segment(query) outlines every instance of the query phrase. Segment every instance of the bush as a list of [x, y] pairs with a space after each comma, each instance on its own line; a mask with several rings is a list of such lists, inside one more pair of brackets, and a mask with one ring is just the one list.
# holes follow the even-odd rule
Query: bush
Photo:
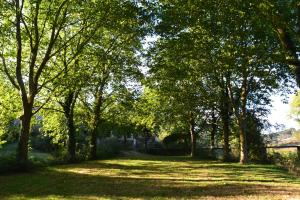
[[68, 162], [69, 160], [69, 155], [66, 147], [60, 147], [55, 150], [56, 151], [51, 152], [51, 155], [54, 157], [55, 163], [59, 164], [63, 164]]
[[52, 138], [49, 136], [42, 135], [41, 133], [37, 134], [32, 134], [31, 138], [30, 139], [30, 146], [34, 149], [43, 152], [50, 152], [54, 151], [55, 147], [56, 146], [52, 144]]
[[29, 154], [29, 161], [25, 164], [27, 165], [19, 166], [16, 160], [16, 153], [6, 153], [0, 154], [0, 174], [3, 173], [12, 172], [25, 171], [29, 171], [34, 170], [38, 168], [48, 166], [46, 165], [52, 164], [54, 160], [52, 156], [48, 154], [35, 152]]
[[118, 141], [116, 138], [104, 138], [106, 139], [102, 139], [98, 144], [97, 153], [98, 158], [102, 159], [107, 158], [113, 157], [119, 155], [122, 149], [122, 146]]
[[0, 173], [2, 173], [12, 171], [17, 171], [17, 167], [16, 158], [14, 153], [12, 153], [10, 154], [0, 155]]
[[196, 150], [196, 154], [197, 158], [204, 159], [209, 159], [207, 160], [213, 159], [215, 158], [213, 153], [211, 149], [209, 148], [197, 148]]
[[189, 134], [185, 134], [180, 132], [176, 132], [174, 133], [173, 133], [165, 137], [162, 142], [163, 142], [163, 144], [167, 146], [167, 147], [175, 145], [189, 146], [190, 140], [190, 136]]
[[0, 173], [9, 172], [20, 171], [24, 171], [33, 170], [39, 167], [43, 167], [48, 165], [54, 163], [54, 157], [49, 154], [36, 151], [33, 151], [31, 148], [29, 151], [29, 159], [28, 164], [27, 162], [25, 166], [19, 166], [16, 161], [16, 155], [17, 143], [13, 143], [9, 144], [5, 144], [1, 150], [0, 148]]
[[[212, 160], [221, 160], [223, 159], [223, 155], [224, 153], [222, 148], [209, 148], [197, 147], [197, 149], [196, 156], [201, 159]], [[232, 160], [232, 156], [230, 153], [230, 161]]]
[[290, 172], [297, 174], [300, 174], [300, 162], [297, 154], [295, 153], [282, 153], [274, 152], [274, 151], [268, 154], [268, 160], [272, 163], [280, 166], [286, 169]]

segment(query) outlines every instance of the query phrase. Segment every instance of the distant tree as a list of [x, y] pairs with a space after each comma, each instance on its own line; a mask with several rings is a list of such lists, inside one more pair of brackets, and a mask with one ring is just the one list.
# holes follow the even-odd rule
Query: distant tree
[[[157, 27], [157, 31], [161, 37], [156, 44], [163, 46], [159, 51], [162, 56], [156, 60], [158, 70], [162, 80], [167, 80], [168, 75], [162, 72], [169, 70], [169, 76], [174, 79], [174, 82], [166, 87], [166, 91], [175, 86], [179, 88], [180, 79], [189, 78], [185, 81], [190, 83], [189, 88], [182, 88], [182, 93], [189, 90], [198, 95], [197, 97], [205, 96], [197, 105], [204, 105], [205, 100], [215, 101], [211, 98], [213, 93], [222, 98], [230, 108], [221, 105], [221, 114], [224, 124], [226, 153], [228, 150], [227, 138], [228, 132], [229, 113], [231, 108], [239, 128], [240, 154], [240, 162], [245, 163], [248, 161], [247, 156], [246, 116], [253, 103], [264, 106], [273, 91], [279, 87], [279, 83], [287, 83], [289, 71], [284, 62], [280, 47], [276, 42], [276, 35], [264, 30], [266, 26], [263, 20], [257, 18], [253, 13], [256, 9], [257, 4], [252, 1], [234, 1], [228, 0], [217, 2], [202, 1], [197, 4], [190, 2], [186, 4], [182, 1], [172, 2], [167, 1], [162, 3], [161, 19]], [[261, 102], [257, 101], [257, 97], [261, 97]], [[211, 87], [213, 92], [207, 92]], [[213, 85], [209, 80], [213, 78]], [[207, 107], [203, 110], [209, 111]], [[170, 70], [167, 66], [172, 66]], [[154, 84], [159, 84], [157, 80]], [[164, 81], [165, 86], [168, 81]], [[201, 87], [204, 89], [196, 90]]]
[[300, 92], [298, 91], [295, 96], [294, 96], [290, 105], [290, 112], [292, 119], [296, 120], [299, 124], [300, 122]]
[[90, 141], [90, 159], [96, 159], [97, 147], [97, 134], [101, 128], [101, 121], [103, 118], [103, 111], [107, 105], [115, 101], [111, 97], [130, 80], [134, 80], [136, 76], [140, 75], [138, 67], [139, 62], [137, 53], [141, 47], [141, 41], [147, 32], [148, 28], [145, 28], [147, 22], [144, 18], [143, 13], [143, 8], [133, 1], [122, 2], [117, 0], [115, 1], [110, 1], [111, 11], [113, 14], [110, 18], [110, 23], [97, 31], [89, 44], [87, 45], [85, 57], [85, 63], [81, 63], [86, 66], [87, 83], [82, 92], [81, 99], [83, 103], [88, 111], [90, 119], [89, 124], [91, 140]]

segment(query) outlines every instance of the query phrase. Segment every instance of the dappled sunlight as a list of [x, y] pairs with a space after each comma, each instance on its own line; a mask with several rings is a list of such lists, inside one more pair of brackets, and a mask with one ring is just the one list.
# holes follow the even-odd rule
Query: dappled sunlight
[[227, 164], [208, 161], [186, 161], [185, 159], [173, 161], [165, 159], [167, 157], [156, 157], [151, 160], [149, 159], [125, 157], [113, 160], [94, 161], [78, 164], [57, 166], [44, 171], [28, 174], [9, 175], [0, 177], [3, 181], [0, 182], [0, 199], [99, 199], [130, 199], [161, 198], [176, 199], [180, 198], [189, 199], [196, 199], [200, 198], [209, 199], [258, 199], [269, 199], [275, 195], [275, 199], [300, 198], [300, 188], [299, 179], [286, 174], [286, 172], [272, 166], [256, 165], [243, 166], [231, 163]]
[[160, 161], [154, 161], [134, 159], [120, 159], [116, 160], [112, 160], [98, 161], [80, 165], [81, 166], [68, 166], [56, 169], [54, 169], [63, 172], [69, 172], [94, 176], [124, 177], [124, 176], [139, 179], [175, 180], [183, 182], [187, 181], [191, 182], [193, 181], [197, 182], [214, 181], [241, 182], [262, 182], [279, 183], [290, 182], [300, 183], [299, 180], [294, 178], [289, 175], [283, 174], [282, 171], [275, 168], [274, 167], [269, 169], [268, 166], [250, 165], [245, 166], [237, 164], [228, 164], [206, 161], [195, 161], [192, 163], [188, 162]]

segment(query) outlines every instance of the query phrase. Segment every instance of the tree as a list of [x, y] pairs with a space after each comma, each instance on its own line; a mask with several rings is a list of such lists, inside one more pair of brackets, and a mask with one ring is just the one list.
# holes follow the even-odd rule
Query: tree
[[26, 164], [28, 159], [28, 143], [32, 116], [40, 110], [50, 97], [40, 101], [40, 105], [36, 105], [36, 101], [40, 96], [41, 91], [45, 90], [47, 85], [59, 76], [63, 72], [63, 68], [58, 68], [56, 72], [53, 72], [54, 65], [49, 63], [55, 63], [56, 57], [62, 49], [78, 39], [83, 32], [87, 31], [94, 21], [89, 21], [92, 15], [87, 15], [92, 7], [91, 1], [85, 5], [79, 2], [72, 2], [68, 0], [50, 1], [32, 1], [23, 0], [21, 1], [4, 1], [3, 3], [5, 8], [1, 12], [2, 19], [0, 23], [4, 32], [1, 36], [1, 46], [2, 50], [0, 56], [2, 63], [2, 70], [12, 84], [20, 93], [20, 101], [22, 102], [21, 129], [17, 154], [17, 160], [20, 165]]
[[104, 105], [111, 100], [110, 96], [116, 91], [118, 90], [118, 85], [126, 85], [127, 80], [129, 80], [140, 74], [138, 68], [137, 52], [141, 47], [141, 40], [147, 31], [146, 25], [147, 21], [144, 19], [143, 8], [138, 5], [137, 3], [129, 1], [124, 2], [114, 1], [110, 3], [113, 15], [110, 17], [111, 23], [96, 32], [90, 43], [88, 45], [86, 50], [85, 59], [89, 62], [82, 63], [88, 67], [87, 75], [89, 82], [83, 90], [82, 99], [88, 110], [91, 118], [90, 125], [90, 133], [91, 137], [90, 148], [90, 159], [96, 159], [97, 145], [97, 134], [100, 127]]
[[183, 52], [190, 47], [191, 41], [189, 38], [187, 33], [183, 33], [173, 38], [162, 38], [157, 41], [155, 46], [151, 51], [151, 55], [149, 64], [151, 76], [149, 80], [152, 87], [159, 91], [160, 95], [164, 97], [172, 107], [172, 111], [168, 111], [174, 119], [176, 115], [188, 125], [191, 139], [191, 156], [195, 156], [196, 151], [197, 131], [202, 128], [202, 125], [206, 118], [207, 113], [205, 111], [210, 105], [214, 100], [209, 97], [209, 91], [207, 87], [209, 82], [204, 76], [201, 69], [203, 66], [203, 62], [193, 58], [189, 58], [190, 54], [184, 55], [178, 55], [178, 52]]
[[[52, 88], [55, 88], [55, 91], [52, 91], [52, 97], [47, 104], [42, 110], [43, 122], [44, 126], [46, 126], [48, 130], [52, 128], [51, 132], [57, 130], [58, 134], [62, 134], [62, 138], [65, 138], [62, 133], [64, 132], [58, 129], [62, 129], [65, 130], [64, 125], [67, 129], [67, 141], [66, 141], [68, 148], [68, 161], [72, 162], [76, 161], [76, 131], [75, 114], [77, 114], [75, 110], [77, 101], [81, 87], [83, 87], [85, 74], [86, 70], [81, 67], [79, 62], [80, 56], [75, 59], [75, 61], [71, 67], [67, 66], [65, 62], [63, 62], [65, 66], [65, 70], [63, 78], [61, 79], [59, 83], [54, 82]], [[61, 114], [64, 116], [65, 120], [56, 121], [56, 119], [54, 124], [52, 121], [51, 115], [59, 117]]]
[[135, 100], [132, 111], [130, 113], [130, 117], [131, 123], [135, 125], [137, 129], [138, 133], [144, 137], [144, 144], [146, 152], [148, 150], [148, 146], [147, 146], [150, 136], [155, 134], [157, 131], [159, 116], [159, 109], [158, 109], [160, 106], [159, 95], [156, 91], [146, 87], [143, 88], [143, 93]]
[[[263, 31], [267, 26], [260, 20], [254, 16], [252, 11], [255, 11], [257, 5], [250, 1], [229, 1], [211, 2], [201, 1], [198, 5], [191, 1], [185, 3], [182, 1], [174, 2], [164, 1], [162, 5], [161, 20], [157, 27], [158, 32], [162, 38], [161, 41], [168, 41], [164, 48], [159, 49], [163, 58], [157, 62], [162, 69], [163, 63], [165, 68], [169, 65], [173, 68], [173, 77], [179, 72], [183, 77], [187, 72], [197, 77], [194, 88], [200, 87], [204, 88], [199, 94], [208, 97], [203, 91], [207, 91], [208, 86], [212, 86], [214, 92], [222, 96], [223, 100], [230, 103], [230, 108], [221, 106], [225, 133], [224, 141], [226, 152], [228, 151], [227, 136], [228, 135], [229, 111], [232, 107], [239, 128], [240, 152], [240, 163], [247, 163], [247, 157], [246, 116], [256, 95], [267, 99], [274, 89], [278, 88], [280, 82], [287, 79], [289, 71], [286, 66], [282, 61], [280, 48], [276, 42], [276, 37], [268, 32]], [[213, 80], [213, 84], [205, 80], [206, 75]], [[184, 68], [184, 64], [193, 66], [195, 68]], [[196, 86], [201, 82], [204, 86]], [[180, 77], [174, 79], [179, 82]], [[182, 71], [177, 69], [185, 69]]]

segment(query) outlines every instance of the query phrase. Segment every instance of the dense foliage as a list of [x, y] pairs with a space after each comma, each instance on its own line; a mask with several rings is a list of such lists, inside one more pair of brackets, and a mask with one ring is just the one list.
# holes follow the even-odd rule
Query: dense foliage
[[[95, 159], [106, 152], [117, 153], [102, 148], [106, 146], [117, 146], [120, 137], [125, 145], [129, 137], [136, 148], [140, 141], [148, 151], [149, 144], [163, 141], [156, 148], [178, 147], [190, 150], [191, 156], [197, 156], [199, 147], [208, 148], [223, 147], [223, 160], [229, 160], [238, 148], [240, 163], [246, 163], [251, 159], [265, 159], [261, 133], [268, 123], [266, 118], [269, 112], [272, 95], [279, 92], [284, 94], [292, 87], [295, 78], [300, 84], [299, 39], [299, 6], [295, 0], [282, 1], [232, 0], [211, 1], [161, 0], [154, 1], [116, 0], [107, 1], [101, 0], [72, 1], [68, 0], [23, 0], [19, 1], [3, 0], [0, 4], [0, 77], [0, 148], [5, 143], [17, 143], [16, 161], [19, 166], [26, 166], [31, 149], [48, 152], [72, 163], [80, 159]], [[295, 115], [299, 114], [299, 102], [295, 100]]]

